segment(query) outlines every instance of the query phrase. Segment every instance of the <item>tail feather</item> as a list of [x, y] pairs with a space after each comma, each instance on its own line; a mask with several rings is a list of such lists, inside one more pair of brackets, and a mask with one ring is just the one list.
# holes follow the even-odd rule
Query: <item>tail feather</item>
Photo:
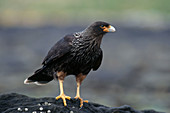
[[39, 69], [36, 71], [35, 72], [32, 76], [28, 77], [24, 82], [24, 84], [32, 84], [43, 85], [51, 81], [52, 79], [53, 81], [53, 77], [45, 73], [45, 69], [44, 68], [40, 68], [42, 69]]

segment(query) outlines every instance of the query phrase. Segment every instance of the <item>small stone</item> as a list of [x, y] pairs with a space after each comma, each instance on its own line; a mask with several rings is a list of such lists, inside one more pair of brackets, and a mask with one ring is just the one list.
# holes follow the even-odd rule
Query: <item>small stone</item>
[[25, 111], [28, 111], [28, 108], [25, 108]]
[[49, 107], [51, 104], [52, 103], [48, 103]]
[[48, 105], [48, 102], [44, 102], [45, 105]]
[[72, 108], [75, 108], [75, 106], [72, 106]]
[[42, 111], [43, 109], [43, 107], [41, 107], [38, 109]]
[[72, 111], [70, 111], [70, 113], [75, 113]]
[[51, 110], [48, 110], [47, 113], [51, 113]]
[[22, 109], [20, 108], [16, 109], [19, 111], [22, 111]]
[[34, 113], [38, 113], [35, 111], [31, 112]]
[[39, 106], [41, 106], [40, 102], [38, 105]]

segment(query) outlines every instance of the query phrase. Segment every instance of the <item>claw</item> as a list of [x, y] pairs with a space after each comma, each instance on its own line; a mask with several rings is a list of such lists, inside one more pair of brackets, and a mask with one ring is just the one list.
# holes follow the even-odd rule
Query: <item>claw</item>
[[83, 102], [88, 103], [88, 100], [84, 100], [81, 98], [77, 96], [73, 98], [81, 100], [80, 101], [80, 109], [83, 105]]
[[64, 106], [67, 106], [66, 99], [70, 100], [72, 98], [68, 96], [65, 96], [65, 94], [62, 94], [58, 96], [57, 95], [56, 100], [57, 100], [61, 98], [63, 101]]
[[65, 96], [66, 99], [71, 100], [71, 97], [69, 96]]
[[89, 101], [88, 100], [84, 100], [83, 102], [88, 103]]

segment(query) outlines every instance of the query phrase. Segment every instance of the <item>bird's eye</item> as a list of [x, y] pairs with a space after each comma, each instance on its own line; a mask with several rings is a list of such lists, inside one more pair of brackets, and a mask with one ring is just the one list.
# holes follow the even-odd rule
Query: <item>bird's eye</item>
[[101, 27], [104, 27], [104, 25], [101, 25]]

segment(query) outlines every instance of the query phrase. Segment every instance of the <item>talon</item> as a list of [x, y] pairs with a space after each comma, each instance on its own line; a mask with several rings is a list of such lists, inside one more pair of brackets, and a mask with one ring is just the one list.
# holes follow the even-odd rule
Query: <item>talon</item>
[[76, 96], [77, 97], [73, 97], [76, 99], [80, 99], [80, 97]]
[[57, 96], [56, 99], [57, 100], [63, 97], [60, 96]]
[[61, 98], [63, 101], [64, 106], [67, 106], [66, 99], [70, 100], [72, 98], [68, 96], [66, 96], [63, 94], [58, 96], [57, 95], [56, 100], [57, 100]]
[[80, 109], [83, 105], [83, 102], [88, 103], [88, 100], [84, 100], [81, 98], [77, 96], [73, 98], [81, 100], [80, 101]]
[[88, 100], [84, 100], [83, 102], [88, 103], [89, 101]]
[[65, 96], [66, 99], [71, 100], [71, 97], [69, 96]]

